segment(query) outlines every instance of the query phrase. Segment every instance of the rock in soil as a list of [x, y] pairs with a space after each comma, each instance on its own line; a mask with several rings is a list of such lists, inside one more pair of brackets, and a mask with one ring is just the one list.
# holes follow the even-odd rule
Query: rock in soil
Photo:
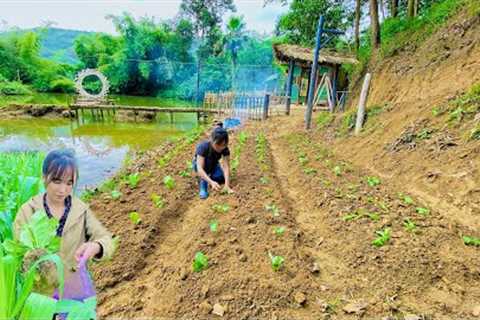
[[480, 315], [480, 305], [475, 306], [472, 310], [472, 315], [476, 317], [479, 317]]
[[306, 297], [304, 293], [300, 292], [296, 292], [294, 296], [295, 301], [298, 305], [302, 306], [304, 305], [306, 301]]
[[213, 308], [212, 314], [220, 316], [222, 316], [224, 315], [226, 310], [225, 309], [223, 306], [217, 303], [217, 304], [214, 305]]
[[364, 302], [361, 301], [361, 302], [350, 303], [346, 305], [343, 309], [344, 312], [351, 314], [360, 314], [364, 313], [368, 305], [368, 303]]
[[209, 314], [213, 309], [212, 305], [207, 301], [205, 301], [199, 305], [200, 309], [203, 314]]
[[320, 268], [318, 263], [316, 262], [314, 262], [312, 266], [311, 271], [314, 274], [318, 274], [320, 272]]

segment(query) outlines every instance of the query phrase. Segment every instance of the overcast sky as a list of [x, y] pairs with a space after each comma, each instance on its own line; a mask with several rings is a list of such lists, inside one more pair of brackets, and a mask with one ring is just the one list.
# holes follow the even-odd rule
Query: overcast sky
[[[0, 28], [10, 27], [31, 28], [39, 26], [46, 21], [51, 21], [57, 23], [53, 26], [60, 28], [115, 33], [111, 20], [106, 20], [105, 16], [109, 14], [119, 15], [126, 11], [137, 17], [148, 15], [160, 19], [172, 18], [177, 14], [181, 0], [76, 0], [52, 0], [48, 1], [38, 0], [23, 1], [19, 0], [0, 0]], [[277, 4], [272, 4], [263, 9], [263, 0], [234, 0], [237, 8], [237, 15], [243, 15], [249, 30], [254, 30], [263, 33], [273, 31], [278, 16], [287, 11], [288, 7], [283, 7]]]

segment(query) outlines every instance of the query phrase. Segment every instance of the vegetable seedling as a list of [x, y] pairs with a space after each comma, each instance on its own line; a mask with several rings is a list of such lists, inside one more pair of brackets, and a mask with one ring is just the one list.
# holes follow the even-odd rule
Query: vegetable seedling
[[372, 244], [377, 247], [381, 247], [383, 246], [390, 240], [391, 236], [391, 230], [390, 228], [386, 228], [386, 229], [379, 231], [376, 232], [377, 236], [378, 237], [374, 240], [373, 240]]
[[201, 252], [197, 252], [195, 255], [194, 260], [192, 265], [194, 272], [200, 272], [208, 268], [208, 259], [206, 255], [205, 255]]
[[141, 222], [142, 221], [138, 212], [134, 211], [132, 212], [130, 212], [129, 217], [132, 223], [136, 225], [139, 225]]
[[280, 215], [279, 208], [274, 204], [270, 204], [272, 205], [265, 205], [266, 212], [267, 211], [272, 212], [272, 213], [274, 217], [278, 217]]
[[268, 178], [264, 177], [261, 177], [260, 179], [260, 183], [263, 184], [268, 184], [269, 182]]
[[478, 238], [467, 236], [463, 236], [462, 238], [465, 245], [480, 246], [480, 239]]
[[342, 175], [342, 171], [340, 166], [336, 165], [338, 166], [335, 166], [333, 170], [335, 175], [337, 176], [341, 176]]
[[217, 232], [218, 228], [218, 222], [215, 218], [213, 221], [212, 219], [209, 223], [210, 228], [211, 232]]
[[283, 235], [286, 229], [285, 227], [281, 226], [279, 227], [275, 227], [274, 229], [274, 233], [278, 236], [279, 236]]
[[405, 218], [404, 224], [405, 230], [409, 232], [415, 232], [417, 228], [416, 224], [411, 220], [408, 217], [406, 220]]
[[214, 204], [212, 207], [212, 208], [215, 212], [222, 213], [226, 213], [230, 210], [230, 206], [227, 204]]
[[179, 172], [179, 175], [182, 177], [187, 178], [185, 177], [190, 177], [190, 171], [186, 170], [183, 170]]
[[128, 177], [128, 184], [131, 189], [135, 189], [137, 187], [140, 180], [140, 176], [139, 173], [134, 173], [136, 174], [130, 174]]
[[151, 195], [151, 199], [154, 204], [157, 208], [163, 208], [165, 206], [165, 202], [163, 198], [160, 196], [154, 193]]
[[425, 216], [429, 215], [430, 212], [429, 209], [422, 207], [417, 207], [416, 210], [417, 213], [423, 216]]
[[274, 271], [279, 271], [283, 265], [285, 258], [281, 256], [275, 256], [270, 253], [269, 252], [269, 256], [271, 261], [271, 266]]
[[164, 185], [168, 188], [166, 189], [173, 190], [175, 187], [175, 181], [172, 177], [168, 175], [169, 176], [165, 176], [163, 180]]
[[367, 177], [367, 183], [370, 187], [374, 187], [380, 184], [381, 182], [379, 178], [375, 177], [371, 176], [373, 177], [368, 176], [370, 177]]
[[111, 193], [111, 198], [114, 200], [118, 200], [122, 195], [122, 193], [117, 190], [113, 190]]

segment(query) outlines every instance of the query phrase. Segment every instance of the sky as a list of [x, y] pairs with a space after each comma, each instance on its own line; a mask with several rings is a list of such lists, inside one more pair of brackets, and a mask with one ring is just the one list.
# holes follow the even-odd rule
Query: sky
[[[178, 12], [181, 0], [66, 0], [32, 0], [28, 1], [20, 0], [0, 0], [0, 30], [13, 27], [25, 29], [41, 26], [48, 22], [55, 22], [54, 27], [68, 29], [103, 32], [115, 34], [115, 30], [111, 21], [104, 18], [109, 14], [119, 15], [123, 12], [129, 12], [135, 17], [152, 16], [156, 19], [166, 19], [173, 18]], [[237, 10], [236, 15], [243, 15], [249, 30], [254, 30], [260, 33], [269, 33], [273, 31], [277, 18], [289, 9], [278, 4], [271, 4], [263, 9], [263, 0], [234, 0]]]

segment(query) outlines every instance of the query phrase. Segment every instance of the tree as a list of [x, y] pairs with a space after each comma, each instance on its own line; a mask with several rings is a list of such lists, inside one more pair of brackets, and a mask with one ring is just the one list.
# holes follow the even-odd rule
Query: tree
[[312, 47], [315, 41], [315, 37], [319, 16], [324, 15], [326, 23], [325, 28], [344, 29], [347, 24], [347, 15], [346, 8], [339, 1], [333, 0], [293, 0], [287, 13], [281, 16], [277, 26], [279, 35], [284, 36], [288, 42]]
[[378, 48], [380, 44], [381, 39], [380, 36], [380, 28], [378, 12], [378, 4], [377, 0], [370, 0], [370, 12], [371, 22], [372, 44], [372, 48]]
[[245, 23], [242, 16], [231, 16], [227, 23], [227, 32], [225, 36], [225, 46], [231, 56], [232, 64], [232, 87], [235, 88], [235, 78], [237, 66], [238, 56], [238, 52], [242, 47], [247, 38], [245, 32]]
[[360, 0], [356, 0], [355, 3], [355, 15], [354, 30], [354, 34], [355, 48], [357, 53], [360, 47], [360, 22], [362, 13], [361, 11], [362, 1]]
[[416, 0], [408, 0], [407, 8], [407, 14], [409, 18], [411, 18], [415, 17], [416, 8], [415, 10], [415, 8]]
[[398, 16], [398, 10], [399, 4], [399, 0], [391, 0], [391, 16], [394, 18]]

